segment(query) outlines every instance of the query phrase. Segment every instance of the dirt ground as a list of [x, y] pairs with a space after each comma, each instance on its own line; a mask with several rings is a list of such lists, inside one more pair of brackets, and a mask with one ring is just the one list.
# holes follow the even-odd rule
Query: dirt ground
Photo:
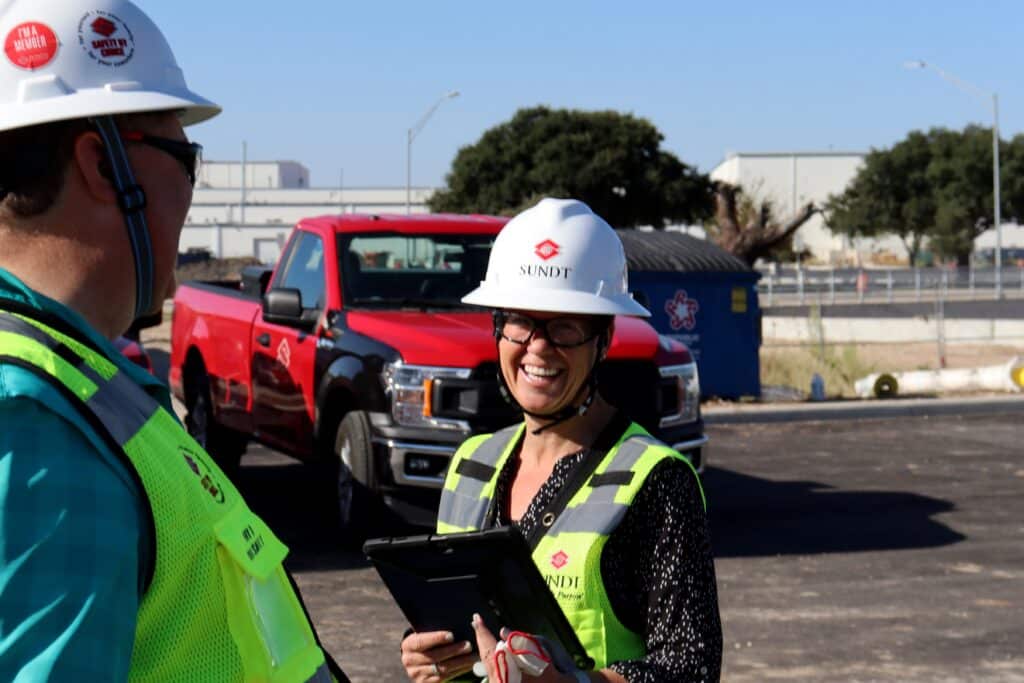
[[826, 396], [832, 398], [852, 398], [857, 395], [854, 386], [856, 381], [875, 372], [888, 373], [945, 368], [972, 368], [1007, 364], [1015, 356], [1024, 356], [1024, 345], [1017, 346], [989, 344], [946, 344], [943, 355], [935, 343], [871, 344], [828, 345], [823, 348], [807, 345], [765, 345], [760, 349], [762, 400], [803, 400], [810, 389], [812, 378], [816, 373], [824, 379]]
[[[810, 683], [1024, 683], [1024, 659], [1020, 644], [1024, 635], [1024, 498], [1020, 495], [1024, 472], [1019, 456], [1019, 413], [1004, 415], [773, 424], [711, 425], [712, 456], [704, 481], [709, 507], [724, 639], [723, 683], [805, 682]], [[244, 459], [238, 483], [248, 502], [293, 551], [288, 561], [325, 644], [355, 683], [404, 680], [397, 650], [406, 621], [363, 554], [342, 549], [331, 526], [332, 512], [314, 469], [254, 445]]]
[[[857, 355], [865, 364], [876, 367], [876, 371], [901, 371], [931, 369], [938, 369], [940, 354], [937, 343], [865, 344], [852, 345], [856, 349]], [[1024, 355], [1024, 345], [972, 344], [946, 344], [945, 349], [946, 368], [961, 368], [997, 365], [1008, 362], [1015, 355]], [[761, 348], [762, 359], [766, 356], [794, 353], [798, 347], [766, 345]], [[838, 345], [842, 348], [851, 345]]]

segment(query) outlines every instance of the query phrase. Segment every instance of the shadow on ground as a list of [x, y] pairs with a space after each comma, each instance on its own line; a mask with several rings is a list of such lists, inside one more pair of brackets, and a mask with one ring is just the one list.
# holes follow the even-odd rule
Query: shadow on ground
[[[702, 477], [708, 496], [715, 555], [721, 557], [800, 555], [941, 547], [963, 541], [966, 537], [933, 518], [955, 508], [949, 501], [908, 492], [842, 490], [814, 481], [777, 481], [710, 466]], [[242, 466], [237, 482], [250, 505], [292, 549], [289, 566], [295, 571], [362, 568], [368, 566], [365, 558], [341, 532], [337, 526], [333, 500], [334, 479], [322, 471], [296, 462], [255, 466]], [[428, 528], [401, 524], [382, 507], [373, 513], [383, 523], [379, 535], [426, 533]], [[156, 376], [166, 379], [168, 359], [166, 351], [150, 350]]]
[[[273, 531], [291, 550], [286, 566], [293, 571], [340, 570], [365, 568], [370, 564], [359, 548], [362, 542], [347, 537], [339, 528], [335, 503], [335, 479], [325, 468], [294, 462], [254, 465], [246, 465], [243, 457], [243, 465], [236, 474], [235, 482], [251, 509], [264, 519]], [[370, 512], [377, 524], [374, 535], [401, 535], [424, 533], [424, 529], [403, 523], [379, 502]]]
[[960, 542], [966, 537], [932, 518], [936, 515], [954, 510], [954, 505], [947, 501], [912, 493], [893, 491], [860, 491], [838, 490], [827, 485], [811, 481], [774, 481], [717, 468], [708, 468], [704, 480], [708, 496], [714, 548], [716, 557], [738, 557], [855, 552], [859, 551], [931, 548]]

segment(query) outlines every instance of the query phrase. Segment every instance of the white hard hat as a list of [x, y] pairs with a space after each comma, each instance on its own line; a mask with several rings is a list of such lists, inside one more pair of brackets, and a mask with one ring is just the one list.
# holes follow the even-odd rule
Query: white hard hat
[[218, 114], [221, 108], [190, 90], [163, 34], [139, 8], [126, 0], [0, 0], [0, 40], [4, 48], [0, 56], [0, 131], [63, 120], [149, 111], [182, 110], [182, 125], [197, 123]]
[[621, 242], [613, 229], [584, 203], [576, 200], [544, 198], [535, 206], [517, 215], [507, 223], [498, 235], [491, 251], [485, 278], [478, 287], [462, 298], [465, 303], [495, 308], [601, 315], [651, 316], [649, 311], [635, 301], [628, 291], [627, 265]]

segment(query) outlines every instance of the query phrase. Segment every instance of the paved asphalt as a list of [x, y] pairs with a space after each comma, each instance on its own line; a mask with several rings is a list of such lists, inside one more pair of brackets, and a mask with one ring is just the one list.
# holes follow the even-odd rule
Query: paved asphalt
[[[723, 680], [736, 683], [776, 681], [1024, 682], [1024, 464], [1018, 415], [1005, 414], [709, 425], [713, 449], [705, 481], [710, 504], [725, 640]], [[362, 555], [342, 548], [326, 498], [332, 482], [317, 480], [315, 471], [261, 448], [252, 447], [238, 479], [251, 504], [292, 548], [290, 563], [324, 641], [354, 681], [394, 681], [403, 679], [397, 651], [404, 620]]]

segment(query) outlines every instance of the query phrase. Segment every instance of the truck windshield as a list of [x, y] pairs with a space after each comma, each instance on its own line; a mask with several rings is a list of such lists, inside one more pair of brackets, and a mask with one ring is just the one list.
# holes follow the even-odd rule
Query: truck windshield
[[338, 234], [339, 269], [342, 290], [347, 306], [390, 308], [445, 308], [462, 307], [461, 297], [477, 286], [484, 276], [494, 235], [409, 235], [394, 233]]

